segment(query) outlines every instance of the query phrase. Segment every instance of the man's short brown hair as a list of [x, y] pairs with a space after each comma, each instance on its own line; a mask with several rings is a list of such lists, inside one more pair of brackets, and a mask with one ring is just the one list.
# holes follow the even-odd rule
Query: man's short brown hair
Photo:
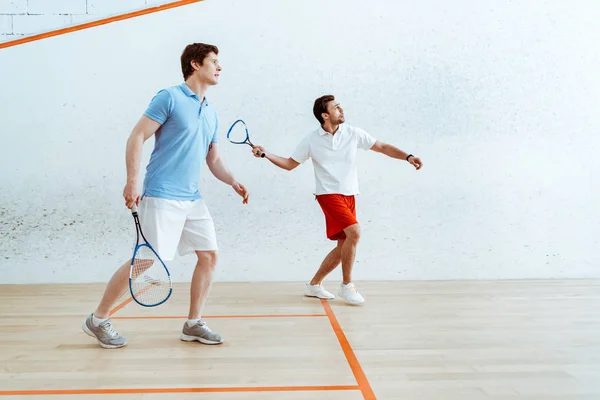
[[334, 101], [335, 97], [332, 95], [325, 95], [316, 99], [314, 103], [313, 110], [314, 115], [320, 123], [322, 125], [324, 122], [323, 118], [321, 114], [323, 113], [327, 113], [327, 105], [330, 101]]
[[181, 56], [181, 66], [184, 79], [185, 80], [194, 73], [194, 69], [191, 64], [192, 61], [196, 61], [200, 65], [202, 65], [204, 60], [211, 51], [216, 55], [218, 55], [218, 49], [216, 46], [203, 43], [194, 43], [186, 46]]

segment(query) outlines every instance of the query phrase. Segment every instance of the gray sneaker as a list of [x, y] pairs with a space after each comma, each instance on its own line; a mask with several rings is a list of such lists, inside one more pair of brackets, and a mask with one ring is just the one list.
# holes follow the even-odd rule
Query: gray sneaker
[[186, 341], [198, 341], [204, 344], [220, 344], [224, 342], [221, 336], [210, 329], [203, 320], [199, 320], [201, 321], [191, 327], [188, 326], [187, 321], [184, 324], [181, 336], [180, 335], [181, 340]]
[[93, 325], [92, 318], [93, 314], [92, 312], [84, 322], [82, 326], [83, 331], [90, 336], [96, 338], [99, 344], [104, 348], [111, 349], [123, 347], [127, 344], [126, 338], [118, 334], [113, 327], [110, 319], [106, 320], [97, 327]]

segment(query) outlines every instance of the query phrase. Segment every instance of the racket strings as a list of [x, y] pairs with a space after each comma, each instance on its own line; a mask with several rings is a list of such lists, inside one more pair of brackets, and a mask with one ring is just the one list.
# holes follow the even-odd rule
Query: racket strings
[[237, 123], [233, 126], [229, 132], [228, 137], [231, 142], [240, 144], [245, 143], [248, 139], [247, 131], [246, 130], [245, 126], [241, 123]]
[[170, 294], [172, 285], [170, 277], [162, 262], [152, 250], [146, 246], [141, 246], [136, 253], [133, 262], [133, 266], [131, 270], [131, 289], [136, 300], [141, 303], [147, 305], [151, 305], [160, 303], [166, 299]]

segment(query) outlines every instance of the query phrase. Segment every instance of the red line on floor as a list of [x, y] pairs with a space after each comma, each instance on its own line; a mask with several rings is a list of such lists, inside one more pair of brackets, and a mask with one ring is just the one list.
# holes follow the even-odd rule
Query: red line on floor
[[[201, 318], [210, 319], [227, 319], [250, 318], [277, 318], [300, 317], [326, 317], [328, 314], [320, 314], [317, 313], [313, 314], [260, 314], [238, 315], [222, 315], [204, 316]], [[120, 320], [129, 319], [184, 319], [188, 316], [157, 316], [149, 315], [147, 316], [124, 316], [112, 317], [112, 319], [122, 319]]]
[[121, 309], [123, 308], [131, 302], [133, 301], [133, 297], [129, 297], [129, 298], [118, 305], [110, 311], [109, 316], [111, 316]]
[[276, 392], [299, 391], [336, 391], [359, 390], [359, 387], [355, 385], [345, 385], [343, 386], [279, 386], [247, 387], [210, 387], [188, 388], [138, 388], [116, 389], [78, 389], [68, 390], [28, 390], [0, 391], [0, 396], [33, 395], [73, 395], [96, 394], [131, 394], [154, 393], [177, 393], [212, 392]]
[[344, 333], [327, 300], [321, 299], [322, 304], [340, 344], [348, 362], [357, 382], [360, 390], [365, 400], [372, 400], [376, 399], [375, 395], [358, 360], [355, 355], [353, 350]]

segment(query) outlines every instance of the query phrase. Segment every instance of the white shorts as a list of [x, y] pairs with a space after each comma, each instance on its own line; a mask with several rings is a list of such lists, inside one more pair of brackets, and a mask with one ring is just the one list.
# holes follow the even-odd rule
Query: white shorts
[[164, 261], [173, 260], [176, 250], [181, 255], [191, 254], [197, 251], [214, 251], [218, 250], [215, 230], [212, 218], [203, 199], [187, 201], [173, 200], [144, 196], [140, 202], [138, 214], [142, 231], [146, 239]]

